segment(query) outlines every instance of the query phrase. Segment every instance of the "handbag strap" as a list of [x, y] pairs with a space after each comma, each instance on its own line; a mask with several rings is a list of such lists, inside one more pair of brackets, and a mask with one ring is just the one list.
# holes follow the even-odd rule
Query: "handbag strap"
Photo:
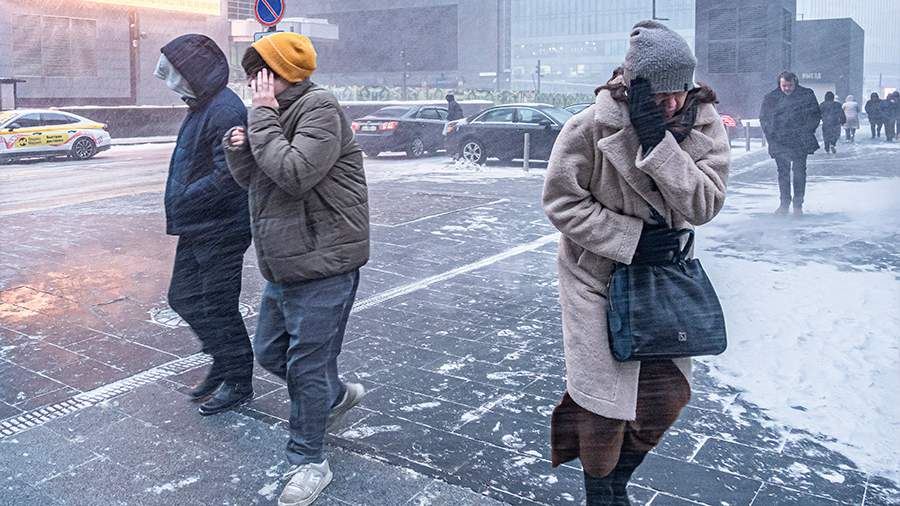
[[687, 260], [687, 257], [693, 247], [695, 235], [694, 230], [690, 229], [681, 229], [676, 232], [678, 237], [685, 235], [689, 236], [686, 243], [679, 253], [678, 258], [679, 261], [684, 262]]

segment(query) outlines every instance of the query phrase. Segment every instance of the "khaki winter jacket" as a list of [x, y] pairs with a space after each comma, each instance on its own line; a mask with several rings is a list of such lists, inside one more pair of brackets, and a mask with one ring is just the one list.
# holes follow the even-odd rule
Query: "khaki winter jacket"
[[361, 149], [355, 140], [349, 123], [332, 93], [304, 80], [279, 95], [280, 111], [267, 107], [255, 107], [249, 111], [248, 142], [238, 149], [228, 144], [231, 130], [225, 136], [227, 162], [234, 179], [249, 191], [252, 231], [260, 269], [265, 279], [277, 283], [291, 283], [323, 278], [351, 271], [367, 263], [369, 256], [369, 218], [367, 189]]
[[[727, 135], [713, 104], [699, 105], [695, 127], [680, 146], [671, 133], [645, 157], [641, 156], [638, 137], [630, 122], [627, 104], [615, 101], [605, 89], [598, 96], [594, 105], [570, 119], [558, 137], [549, 162], [543, 197], [543, 205], [548, 218], [562, 233], [558, 255], [560, 299], [561, 303], [568, 393], [582, 407], [601, 416], [624, 420], [634, 420], [640, 362], [619, 363], [611, 356], [607, 332], [607, 285], [615, 262], [630, 263], [645, 222], [652, 223], [650, 208], [655, 208], [673, 227], [689, 227], [709, 222], [723, 206], [731, 152]], [[686, 377], [690, 378], [690, 359], [674, 361]]]

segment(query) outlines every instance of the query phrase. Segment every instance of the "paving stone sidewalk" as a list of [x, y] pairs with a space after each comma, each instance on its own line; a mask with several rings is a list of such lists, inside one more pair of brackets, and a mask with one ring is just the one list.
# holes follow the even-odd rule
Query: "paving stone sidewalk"
[[[364, 270], [357, 308], [351, 318], [339, 366], [345, 379], [364, 383], [369, 395], [327, 438], [335, 479], [319, 504], [580, 504], [584, 501], [582, 474], [576, 463], [552, 470], [548, 460], [549, 415], [564, 389], [561, 329], [556, 287], [554, 230], [547, 224], [537, 202], [542, 180], [539, 176], [474, 183], [414, 182], [373, 184], [373, 259]], [[35, 417], [35, 422], [11, 436], [0, 437], [0, 504], [272, 504], [284, 483], [288, 398], [281, 381], [257, 369], [254, 401], [238, 411], [208, 418], [199, 417], [184, 392], [204, 375], [202, 366], [129, 388], [124, 393], [45, 422], [38, 412], [75, 396], [193, 356], [199, 349], [189, 331], [166, 317], [164, 299], [174, 242], [161, 235], [160, 195], [141, 195], [10, 217], [0, 235], [0, 258], [0, 424]], [[862, 472], [848, 458], [827, 449], [819, 436], [780, 426], [733, 387], [716, 383], [698, 360], [691, 402], [676, 425], [637, 473], [630, 492], [635, 505], [725, 504], [734, 505], [897, 504], [900, 491], [894, 482]], [[262, 283], [252, 253], [247, 255], [243, 297], [248, 327], [253, 330]]]

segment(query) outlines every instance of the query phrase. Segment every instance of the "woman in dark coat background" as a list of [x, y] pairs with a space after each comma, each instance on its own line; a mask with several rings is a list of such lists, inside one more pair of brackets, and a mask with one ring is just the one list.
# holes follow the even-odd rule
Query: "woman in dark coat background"
[[822, 117], [822, 126], [823, 138], [826, 152], [836, 153], [835, 144], [840, 137], [841, 127], [847, 120], [840, 103], [836, 102], [834, 93], [829, 91], [825, 95], [825, 99], [820, 105], [820, 109]]

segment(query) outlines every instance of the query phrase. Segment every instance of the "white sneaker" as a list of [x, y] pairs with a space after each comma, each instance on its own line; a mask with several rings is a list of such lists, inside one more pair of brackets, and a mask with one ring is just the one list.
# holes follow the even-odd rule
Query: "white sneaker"
[[284, 475], [283, 478], [292, 477], [286, 485], [278, 499], [278, 506], [307, 506], [312, 504], [333, 479], [333, 475], [327, 460], [317, 464], [308, 464], [296, 466]]
[[332, 409], [327, 420], [326, 431], [332, 430], [341, 420], [346, 413], [360, 402], [366, 394], [365, 388], [362, 384], [354, 383], [347, 383], [345, 386], [346, 390], [341, 402]]

